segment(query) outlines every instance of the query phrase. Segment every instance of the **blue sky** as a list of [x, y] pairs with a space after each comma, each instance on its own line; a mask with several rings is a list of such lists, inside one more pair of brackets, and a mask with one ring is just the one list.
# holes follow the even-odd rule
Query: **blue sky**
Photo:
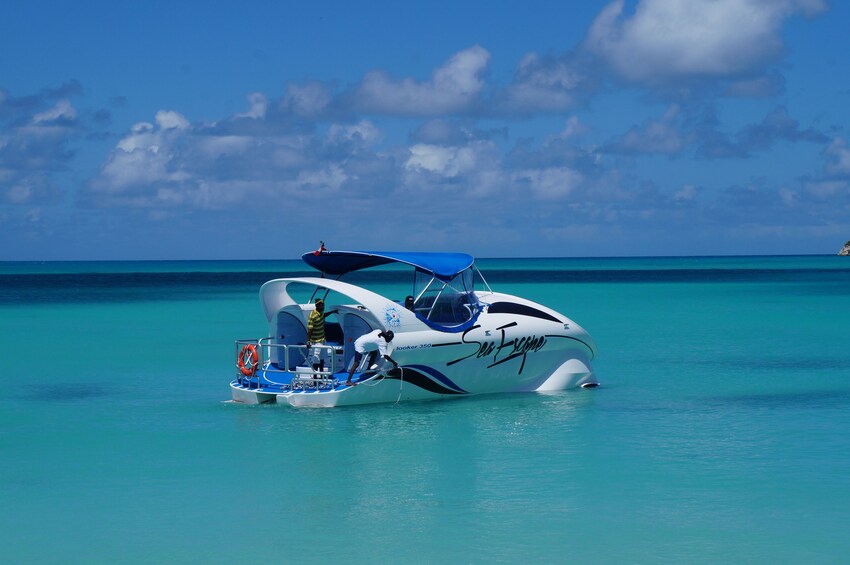
[[202, 8], [196, 2], [50, 2], [10, 0], [0, 19], [0, 260], [177, 259], [293, 258], [325, 241], [330, 249], [462, 250], [480, 256], [593, 256], [835, 253], [850, 236], [850, 5], [824, 0], [654, 0], [598, 2], [293, 2], [221, 1]]

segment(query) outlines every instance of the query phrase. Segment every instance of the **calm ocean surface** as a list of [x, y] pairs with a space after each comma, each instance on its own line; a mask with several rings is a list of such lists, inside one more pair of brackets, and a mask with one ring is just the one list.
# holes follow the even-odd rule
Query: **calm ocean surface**
[[[0, 263], [0, 374], [6, 387], [0, 400], [0, 559], [5, 563], [567, 563], [840, 563], [850, 557], [850, 258], [809, 256], [692, 258], [479, 260], [479, 266], [493, 289], [521, 295], [565, 313], [593, 334], [600, 352], [594, 366], [603, 386], [551, 395], [500, 395], [456, 400], [329, 409], [301, 409], [228, 403], [235, 339], [266, 335], [257, 293], [265, 279], [310, 272], [300, 261], [220, 262]], [[401, 299], [410, 287], [398, 273], [388, 269], [384, 282], [364, 276], [369, 287]]]

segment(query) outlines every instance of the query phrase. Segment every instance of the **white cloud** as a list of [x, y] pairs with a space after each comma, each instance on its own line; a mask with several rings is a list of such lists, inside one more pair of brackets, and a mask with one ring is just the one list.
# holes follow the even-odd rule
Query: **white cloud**
[[676, 106], [671, 106], [660, 119], [648, 121], [639, 127], [633, 127], [619, 140], [612, 146], [613, 150], [629, 153], [642, 153], [675, 154], [681, 151], [687, 143], [687, 139], [680, 133], [677, 119], [680, 109]]
[[75, 154], [70, 145], [84, 131], [76, 110], [69, 100], [62, 98], [55, 102], [46, 96], [35, 96], [14, 99], [4, 94], [4, 99], [0, 103], [9, 102], [8, 108], [0, 108], [0, 203], [19, 205], [37, 203], [41, 204], [55, 201], [62, 191], [53, 179], [55, 175], [65, 170]]
[[181, 114], [171, 111], [161, 111], [156, 114], [156, 126], [145, 122], [139, 123], [133, 126], [129, 135], [120, 140], [102, 167], [98, 176], [90, 185], [95, 193], [118, 194], [136, 188], [144, 188], [163, 182], [178, 182], [187, 178], [187, 174], [179, 169], [179, 164], [174, 159], [177, 140], [185, 137], [189, 133], [190, 123]]
[[316, 197], [321, 193], [326, 193], [338, 191], [349, 178], [343, 169], [337, 164], [331, 164], [324, 168], [319, 170], [307, 170], [300, 172], [294, 184], [301, 190], [316, 191]]
[[199, 136], [196, 145], [201, 154], [210, 159], [214, 159], [224, 156], [235, 156], [242, 155], [249, 151], [255, 144], [255, 138], [249, 136], [235, 135], [223, 135], [211, 136]]
[[32, 121], [35, 124], [42, 124], [42, 125], [61, 120], [71, 121], [75, 119], [77, 115], [75, 109], [68, 100], [64, 99], [59, 101], [51, 108], [43, 112], [34, 115]]
[[829, 160], [826, 167], [827, 173], [835, 175], [850, 175], [850, 148], [848, 148], [846, 141], [842, 138], [835, 138], [827, 149], [826, 154]]
[[333, 102], [333, 95], [329, 87], [315, 81], [300, 85], [292, 83], [288, 85], [286, 92], [278, 105], [281, 110], [302, 118], [316, 118], [325, 114]]
[[43, 213], [41, 208], [34, 208], [29, 210], [25, 213], [24, 218], [27, 223], [35, 224], [41, 222]]
[[781, 201], [787, 206], [792, 206], [796, 205], [799, 199], [797, 193], [793, 190], [786, 187], [779, 190], [779, 196]]
[[146, 149], [135, 149], [129, 152], [119, 149], [113, 152], [103, 166], [97, 179], [91, 186], [97, 193], [118, 194], [132, 188], [144, 188], [158, 183], [182, 180], [180, 173], [168, 171], [172, 156], [166, 151], [160, 152], [159, 146], [152, 146]]
[[585, 124], [576, 116], [572, 116], [565, 121], [565, 126], [558, 136], [562, 139], [567, 139], [580, 137], [590, 132], [591, 128]]
[[489, 52], [479, 46], [475, 46], [453, 55], [445, 64], [434, 71], [430, 80], [422, 82], [409, 78], [398, 81], [394, 80], [382, 71], [374, 71], [367, 74], [354, 93], [356, 109], [370, 113], [425, 116], [449, 114], [468, 111], [479, 98], [485, 85], [482, 76], [487, 67], [490, 56]]
[[304, 167], [309, 164], [309, 159], [304, 153], [303, 147], [293, 144], [279, 144], [272, 150], [270, 162], [273, 168], [282, 169], [294, 169]]
[[248, 95], [249, 108], [247, 112], [238, 114], [234, 117], [239, 118], [261, 119], [265, 117], [268, 109], [268, 100], [265, 94], [259, 92], [255, 92]]
[[839, 180], [821, 180], [819, 181], [812, 181], [805, 184], [805, 189], [808, 194], [818, 199], [830, 199], [842, 195], [848, 194], [848, 185], [847, 181]]
[[33, 196], [34, 191], [32, 185], [27, 182], [23, 182], [11, 187], [6, 194], [7, 200], [16, 204], [23, 204], [29, 202]]
[[367, 120], [362, 120], [358, 123], [353, 125], [348, 125], [332, 124], [328, 132], [328, 139], [332, 141], [352, 141], [365, 143], [366, 145], [374, 143], [380, 139], [380, 132], [372, 123]]
[[583, 176], [578, 172], [566, 167], [552, 167], [554, 168], [526, 170], [514, 173], [513, 180], [517, 185], [528, 187], [539, 200], [559, 200], [571, 194], [583, 182]]
[[458, 122], [444, 119], [433, 119], [426, 121], [416, 129], [412, 136], [417, 141], [428, 144], [441, 145], [463, 145], [474, 137], [474, 133], [462, 124]]
[[674, 202], [680, 203], [694, 201], [698, 195], [699, 190], [696, 186], [692, 185], [684, 185], [681, 189], [674, 193], [673, 198]]
[[627, 133], [623, 140], [623, 147], [638, 152], [670, 154], [678, 153], [684, 147], [684, 141], [681, 137], [676, 127], [666, 123], [654, 121], [649, 123], [643, 129], [633, 129]]
[[411, 155], [404, 166], [409, 170], [418, 170], [427, 171], [445, 177], [454, 177], [474, 170], [476, 163], [476, 152], [474, 147], [448, 147], [425, 144], [417, 144], [410, 148]]
[[447, 191], [455, 199], [475, 198], [495, 194], [505, 188], [505, 174], [502, 168], [501, 157], [492, 141], [476, 140], [466, 144], [449, 146], [429, 144], [415, 144], [409, 148], [409, 157], [404, 163], [403, 192], [412, 196], [422, 196], [434, 191]]
[[499, 102], [506, 111], [517, 113], [558, 112], [575, 106], [577, 93], [586, 78], [569, 57], [555, 58], [542, 58], [533, 53], [525, 55], [518, 65], [514, 81], [500, 94]]
[[585, 44], [586, 48], [604, 58], [618, 74], [630, 80], [653, 82], [674, 78], [725, 77], [758, 70], [781, 53], [783, 45], [779, 32], [784, 19], [799, 12], [811, 17], [826, 9], [825, 3], [817, 0], [722, 0], [704, 1], [682, 0], [641, 0], [630, 17], [624, 14], [624, 0], [616, 0], [602, 10], [590, 28]]
[[130, 152], [137, 148], [146, 149], [153, 146], [154, 134], [153, 135], [154, 127], [151, 123], [141, 122], [132, 126], [131, 130], [131, 134], [121, 139], [118, 144], [118, 148], [126, 152]]
[[772, 96], [782, 92], [785, 88], [785, 79], [780, 73], [774, 70], [758, 76], [750, 76], [739, 79], [731, 80], [726, 89], [726, 94], [733, 97], [750, 98], [764, 98]]
[[179, 206], [203, 210], [222, 209], [240, 200], [254, 198], [270, 203], [289, 198], [312, 200], [335, 195], [346, 184], [357, 180], [357, 175], [346, 168], [356, 166], [359, 152], [380, 138], [380, 132], [371, 122], [364, 120], [354, 124], [331, 124], [325, 134], [282, 134], [267, 126], [266, 119], [256, 112], [256, 120], [263, 124], [252, 133], [230, 134], [235, 128], [221, 127], [247, 116], [241, 114], [214, 124], [191, 123], [181, 114], [170, 110], [156, 113], [155, 123], [139, 122], [118, 142], [88, 186], [89, 194], [99, 205], [157, 209]]
[[184, 130], [189, 128], [190, 124], [188, 120], [180, 113], [173, 111], [160, 111], [156, 114], [155, 119], [157, 124], [162, 130], [175, 129]]

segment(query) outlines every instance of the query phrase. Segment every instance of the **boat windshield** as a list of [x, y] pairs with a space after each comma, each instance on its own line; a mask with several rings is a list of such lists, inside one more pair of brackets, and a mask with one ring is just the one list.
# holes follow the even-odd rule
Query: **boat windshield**
[[440, 325], [451, 326], [462, 324], [472, 319], [478, 312], [480, 308], [478, 299], [474, 292], [474, 288], [477, 270], [471, 266], [448, 280], [442, 280], [430, 273], [417, 269], [415, 274], [414, 287], [414, 311], [420, 316], [431, 323]]

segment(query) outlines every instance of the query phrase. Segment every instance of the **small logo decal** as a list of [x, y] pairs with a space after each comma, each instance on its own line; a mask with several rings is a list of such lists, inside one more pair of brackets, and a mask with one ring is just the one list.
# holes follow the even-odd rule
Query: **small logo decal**
[[398, 309], [394, 306], [386, 306], [384, 309], [384, 321], [386, 326], [390, 328], [398, 328], [401, 324], [401, 322]]

